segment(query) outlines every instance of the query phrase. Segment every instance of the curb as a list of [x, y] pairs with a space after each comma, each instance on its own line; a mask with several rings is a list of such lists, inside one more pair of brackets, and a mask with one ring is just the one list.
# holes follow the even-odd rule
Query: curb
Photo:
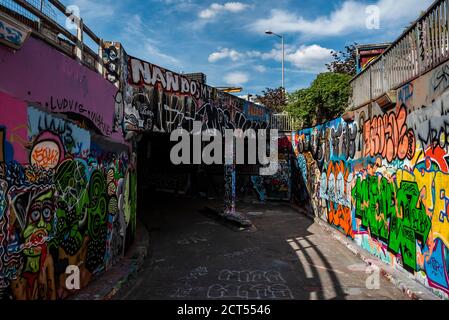
[[67, 300], [111, 300], [119, 291], [125, 285], [131, 281], [134, 277], [142, 268], [146, 258], [150, 255], [150, 237], [147, 229], [142, 222], [138, 220], [137, 223], [136, 237], [134, 243], [129, 249], [127, 254], [117, 263], [110, 269], [78, 292], [67, 298]]
[[344, 235], [334, 228], [330, 226], [322, 220], [316, 217], [312, 217], [306, 213], [306, 216], [314, 221], [318, 225], [324, 229], [335, 239], [345, 246], [356, 256], [369, 266], [376, 266], [380, 271], [381, 275], [385, 278], [410, 299], [415, 300], [440, 300], [440, 298], [423, 285], [404, 272], [398, 270], [383, 262], [373, 255], [356, 244], [351, 240], [347, 239]]

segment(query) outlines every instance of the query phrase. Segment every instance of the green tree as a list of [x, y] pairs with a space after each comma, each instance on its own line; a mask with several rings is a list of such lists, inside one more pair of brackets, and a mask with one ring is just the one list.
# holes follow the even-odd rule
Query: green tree
[[275, 89], [267, 88], [265, 89], [267, 90], [262, 91], [262, 95], [257, 95], [256, 100], [257, 102], [262, 104], [263, 105], [274, 112], [282, 112], [284, 111], [287, 104], [286, 96], [282, 87], [280, 87]]
[[353, 44], [345, 47], [345, 51], [332, 51], [332, 55], [334, 59], [334, 61], [326, 65], [328, 71], [336, 73], [341, 73], [350, 75], [355, 76], [357, 72], [357, 43]]
[[323, 123], [339, 116], [344, 112], [347, 107], [351, 91], [349, 83], [352, 78], [350, 75], [346, 74], [327, 72], [318, 75], [309, 88], [299, 90], [288, 95], [288, 99], [289, 103], [286, 109], [289, 114], [301, 121], [303, 126], [311, 126]]

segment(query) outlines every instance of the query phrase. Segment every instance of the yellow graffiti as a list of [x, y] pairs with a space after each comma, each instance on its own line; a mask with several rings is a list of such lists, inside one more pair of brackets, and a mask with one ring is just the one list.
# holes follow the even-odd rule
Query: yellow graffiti
[[446, 203], [449, 203], [449, 174], [441, 172], [432, 172], [422, 171], [415, 169], [413, 173], [411, 173], [405, 170], [398, 170], [396, 177], [398, 186], [403, 181], [409, 181], [416, 182], [421, 193], [421, 198], [422, 202], [426, 208], [426, 212], [432, 220], [432, 229], [433, 237], [441, 239], [448, 248], [449, 246], [449, 221], [446, 215], [448, 210]]

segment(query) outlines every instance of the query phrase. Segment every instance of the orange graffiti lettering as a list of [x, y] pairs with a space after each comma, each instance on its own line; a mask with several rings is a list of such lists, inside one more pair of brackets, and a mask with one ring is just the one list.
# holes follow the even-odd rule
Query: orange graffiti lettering
[[34, 148], [33, 152], [31, 156], [33, 164], [43, 167], [47, 169], [50, 168], [54, 168], [58, 165], [59, 159], [59, 151], [60, 150], [43, 146], [41, 147]]
[[414, 133], [412, 129], [407, 128], [406, 122], [407, 118], [407, 112], [405, 106], [401, 106], [397, 113], [392, 113], [381, 116], [376, 116], [372, 119], [365, 122], [364, 127], [364, 139], [365, 149], [364, 156], [369, 157], [381, 156], [389, 162], [391, 162], [397, 158], [402, 161], [407, 158], [411, 160], [414, 157], [416, 145], [416, 141]]

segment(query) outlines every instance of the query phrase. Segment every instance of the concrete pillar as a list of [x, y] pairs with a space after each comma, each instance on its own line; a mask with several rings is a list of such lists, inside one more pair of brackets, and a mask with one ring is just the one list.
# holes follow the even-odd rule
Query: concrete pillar
[[225, 181], [224, 204], [224, 214], [231, 215], [235, 214], [236, 210], [236, 167], [235, 163], [230, 165], [225, 164]]
[[235, 215], [236, 211], [236, 147], [234, 139], [234, 130], [225, 130], [225, 156], [224, 175], [225, 181], [224, 204], [224, 215]]

